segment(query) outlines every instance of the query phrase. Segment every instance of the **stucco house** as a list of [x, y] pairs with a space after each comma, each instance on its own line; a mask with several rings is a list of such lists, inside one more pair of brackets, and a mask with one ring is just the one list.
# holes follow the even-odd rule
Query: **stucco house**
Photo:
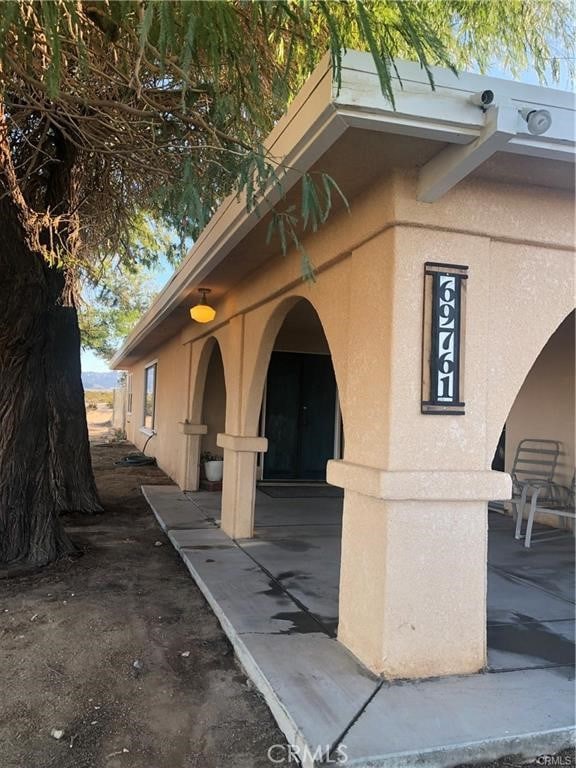
[[[490, 468], [505, 425], [505, 468], [509, 470], [521, 438], [545, 438], [561, 441], [556, 481], [570, 485], [574, 471], [574, 98], [570, 93], [476, 75], [435, 70], [435, 91], [417, 64], [399, 62], [395, 109], [382, 94], [370, 55], [350, 51], [344, 58], [340, 91], [325, 58], [266, 141], [271, 153], [282, 162], [287, 201], [278, 201], [276, 189], [251, 212], [243, 200], [226, 199], [176, 272], [114, 358], [112, 367], [128, 371], [127, 437], [140, 448], [152, 436], [148, 450], [184, 492], [198, 490], [201, 452], [224, 454], [220, 529], [235, 541], [253, 537], [256, 483], [323, 482], [344, 490], [337, 639], [372, 672], [388, 679], [424, 678], [475, 673], [486, 665], [487, 503], [511, 497], [510, 475]], [[271, 205], [298, 205], [299, 175], [304, 171], [328, 173], [341, 187], [351, 210], [336, 198], [328, 222], [316, 231], [301, 234], [315, 268], [315, 283], [302, 281], [300, 253], [293, 249], [283, 256], [278, 240], [266, 241]], [[216, 310], [215, 319], [205, 324], [192, 321], [189, 308], [199, 303], [198, 288], [208, 288], [207, 302]]]

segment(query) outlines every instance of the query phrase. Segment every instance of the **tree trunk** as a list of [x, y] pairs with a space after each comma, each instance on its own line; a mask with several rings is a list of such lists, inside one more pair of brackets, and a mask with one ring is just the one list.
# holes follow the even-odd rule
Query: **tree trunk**
[[[7, 122], [0, 101], [0, 564], [44, 565], [75, 549], [57, 518], [64, 504], [94, 511], [95, 489], [89, 461], [85, 413], [82, 406], [83, 422], [78, 426], [82, 391], [79, 370], [79, 340], [74, 309], [63, 306], [61, 284], [65, 277], [47, 267], [42, 246], [42, 221], [24, 199], [12, 160]], [[87, 483], [86, 494], [80, 493], [80, 484]], [[65, 417], [68, 407], [73, 415]]]
[[44, 565], [75, 549], [58, 521], [58, 507], [54, 498], [51, 453], [48, 425], [50, 417], [47, 396], [47, 366], [49, 300], [42, 260], [30, 247], [26, 230], [8, 194], [0, 195], [0, 564], [23, 563], [33, 565]]
[[[45, 270], [50, 308], [48, 315], [47, 354], [47, 395], [49, 407], [49, 420], [48, 425], [51, 454], [54, 494], [59, 511], [74, 511], [92, 514], [104, 511], [99, 503], [91, 463], [83, 386], [81, 381], [80, 336], [75, 300], [76, 282], [74, 273], [77, 250], [80, 244], [79, 223], [77, 214], [78, 194], [75, 180], [78, 151], [57, 129], [53, 128], [54, 158], [46, 167], [46, 211], [61, 219], [51, 236], [59, 239], [71, 266], [66, 270], [46, 264]], [[52, 247], [49, 237], [45, 245]]]
[[80, 336], [76, 306], [65, 306], [65, 275], [62, 270], [46, 267], [46, 274], [50, 299], [47, 328], [47, 396], [49, 408], [49, 419], [48, 426], [51, 454], [54, 494], [59, 511], [75, 511], [90, 514], [102, 512], [98, 497], [91, 464], [83, 385], [81, 379]]
[[[59, 136], [55, 136], [57, 152], [46, 170], [46, 213], [38, 215], [23, 196], [11, 155], [8, 125], [0, 100], [0, 564], [44, 565], [75, 549], [57, 518], [63, 509], [90, 512], [100, 511], [91, 467], [84, 401], [80, 373], [80, 340], [71, 275], [47, 264], [44, 256], [49, 252], [54, 258], [59, 252], [52, 247], [53, 236], [73, 257], [79, 241], [79, 227], [74, 205], [74, 155]], [[51, 230], [45, 227], [51, 218]]]

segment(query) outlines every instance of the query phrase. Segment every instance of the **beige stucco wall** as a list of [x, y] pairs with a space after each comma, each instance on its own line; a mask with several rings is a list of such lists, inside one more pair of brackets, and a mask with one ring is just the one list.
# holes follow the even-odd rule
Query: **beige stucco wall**
[[[217, 320], [207, 328], [191, 324], [158, 350], [158, 434], [151, 445], [162, 467], [178, 481], [187, 452], [198, 450], [199, 438], [182, 439], [177, 430], [179, 420], [200, 424], [211, 344], [218, 343], [222, 351], [226, 388], [225, 448], [223, 528], [234, 537], [250, 535], [255, 463], [260, 409], [269, 358], [287, 312], [305, 298], [318, 313], [332, 357], [343, 416], [346, 466], [336, 464], [331, 480], [345, 488], [339, 638], [375, 671], [391, 677], [474, 672], [485, 664], [486, 500], [505, 497], [509, 487], [500, 473], [487, 473], [501, 429], [528, 372], [550, 336], [574, 306], [573, 205], [568, 193], [533, 187], [517, 187], [478, 180], [465, 181], [433, 206], [415, 202], [415, 176], [400, 172], [383, 178], [352, 201], [352, 214], [335, 214], [326, 226], [304, 240], [318, 273], [315, 284], [302, 284], [299, 254], [276, 257], [235, 285], [217, 305]], [[423, 271], [426, 260], [468, 265], [464, 383], [466, 415], [434, 417], [420, 413]], [[141, 413], [144, 360], [133, 368], [135, 411]], [[457, 626], [459, 641], [452, 647], [444, 641], [449, 628]], [[353, 478], [376, 477], [367, 484]]]
[[155, 361], [157, 365], [155, 428], [156, 433], [147, 446], [146, 453], [156, 457], [160, 467], [174, 479], [179, 479], [182, 475], [184, 436], [178, 431], [178, 423], [185, 419], [187, 404], [188, 352], [182, 346], [178, 338], [174, 338], [152, 352], [130, 369], [133, 376], [133, 401], [132, 414], [127, 417], [127, 437], [141, 450], [150, 435], [142, 433], [144, 401], [144, 372], [148, 364]]
[[[163, 466], [177, 467], [179, 444], [160, 436], [163, 427], [191, 417], [187, 394], [194, 398], [194, 356], [212, 334], [221, 342], [227, 377], [231, 378], [227, 429], [235, 433], [256, 434], [266, 362], [286, 313], [297, 297], [307, 298], [319, 313], [333, 358], [347, 435], [348, 456], [355, 461], [402, 468], [404, 462], [423, 467], [432, 462], [473, 466], [480, 460], [488, 467], [502, 426], [524, 378], [550, 334], [572, 306], [572, 206], [569, 194], [551, 190], [515, 187], [483, 181], [465, 182], [432, 206], [414, 201], [415, 178], [403, 173], [384, 178], [352, 202], [352, 214], [340, 213], [326, 226], [306, 239], [306, 246], [319, 272], [315, 285], [301, 284], [299, 255], [278, 256], [235, 286], [219, 305], [217, 321], [208, 328], [191, 325], [147, 358], [159, 357], [157, 423], [159, 430], [154, 447]], [[439, 420], [419, 414], [422, 283], [422, 265], [426, 259], [470, 264], [465, 380], [467, 418], [447, 417], [438, 435]], [[134, 415], [129, 436], [140, 445], [144, 440], [134, 430], [141, 408], [144, 360], [133, 366]], [[186, 358], [192, 349], [192, 378], [188, 374]], [[486, 374], [498, 387], [479, 384]], [[170, 384], [164, 374], [170, 365]]]

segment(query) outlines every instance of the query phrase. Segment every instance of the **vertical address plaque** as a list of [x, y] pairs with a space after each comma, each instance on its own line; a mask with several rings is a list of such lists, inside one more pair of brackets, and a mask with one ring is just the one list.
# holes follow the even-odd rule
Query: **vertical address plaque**
[[468, 266], [427, 262], [425, 266], [424, 281], [424, 301], [421, 412], [425, 414], [465, 414], [463, 385], [464, 345], [466, 290], [466, 283], [468, 276]]

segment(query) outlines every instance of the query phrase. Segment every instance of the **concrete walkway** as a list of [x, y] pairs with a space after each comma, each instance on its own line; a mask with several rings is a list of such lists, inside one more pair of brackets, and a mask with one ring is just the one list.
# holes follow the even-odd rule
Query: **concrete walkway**
[[342, 501], [337, 498], [276, 498], [257, 492], [255, 539], [233, 542], [218, 527], [220, 496], [208, 493], [184, 494], [174, 486], [147, 486], [142, 489], [152, 509], [218, 617], [246, 671], [265, 698], [288, 741], [296, 747], [306, 767], [347, 755], [346, 766], [448, 766], [479, 759], [488, 760], [508, 754], [547, 755], [569, 745], [573, 736], [574, 584], [573, 542], [568, 538], [540, 543], [529, 551], [513, 540], [511, 520], [490, 514], [488, 631], [489, 663], [488, 674], [389, 684], [371, 674], [336, 639]]

